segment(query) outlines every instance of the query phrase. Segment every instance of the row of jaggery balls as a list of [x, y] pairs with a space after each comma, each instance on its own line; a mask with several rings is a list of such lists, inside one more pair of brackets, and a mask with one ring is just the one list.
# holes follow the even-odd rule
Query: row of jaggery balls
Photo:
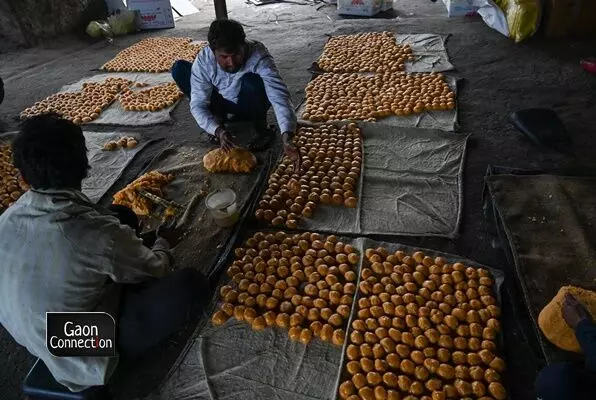
[[207, 42], [202, 42], [192, 43], [192, 38], [184, 37], [159, 37], [144, 39], [118, 53], [116, 57], [106, 63], [102, 67], [103, 70], [111, 72], [148, 72], [153, 73], [170, 71], [174, 62], [178, 60], [185, 60], [192, 63], [200, 50], [207, 46]]
[[118, 99], [125, 111], [149, 111], [154, 112], [169, 107], [181, 98], [183, 94], [174, 82], [160, 84], [144, 90], [134, 91], [130, 88], [126, 88], [118, 95]]
[[321, 56], [318, 61], [319, 67], [325, 71], [337, 73], [348, 72], [381, 72], [390, 71], [395, 72], [403, 70], [405, 62], [415, 59], [410, 46], [397, 44], [395, 36], [392, 32], [373, 32], [350, 35], [342, 35], [331, 37], [325, 45]]
[[442, 74], [407, 74], [403, 72], [396, 73], [390, 72], [376, 74], [372, 76], [353, 73], [343, 74], [323, 74], [310, 81], [306, 89], [306, 101], [302, 118], [314, 122], [322, 122], [334, 120], [359, 120], [372, 121], [393, 115], [404, 116], [421, 113], [425, 111], [439, 111], [455, 109], [455, 94], [449, 86]]
[[257, 331], [274, 326], [287, 329], [290, 339], [306, 344], [316, 337], [342, 346], [345, 339], [345, 330], [356, 290], [357, 274], [355, 270], [360, 258], [354, 247], [341, 241], [333, 235], [326, 237], [317, 233], [288, 234], [284, 232], [267, 233], [257, 232], [245, 242], [244, 246], [235, 249], [235, 259], [228, 269], [227, 274], [232, 280], [220, 288], [221, 307], [212, 317], [214, 325], [221, 325], [230, 317], [247, 322]]
[[21, 112], [20, 117], [23, 119], [46, 113], [54, 112], [71, 121], [76, 124], [87, 123], [98, 118], [100, 113], [113, 102], [119, 92], [133, 84], [133, 82], [129, 80], [121, 78], [108, 78], [101, 82], [89, 82], [83, 83], [81, 91], [59, 93], [52, 95], [38, 102]]
[[354, 209], [357, 205], [357, 183], [362, 169], [362, 140], [360, 128], [356, 124], [352, 123], [343, 126], [325, 125], [299, 128], [294, 139], [302, 158], [302, 171], [294, 171], [291, 161], [285, 157], [269, 178], [268, 185], [259, 203], [259, 207], [254, 214], [257, 219], [264, 220], [273, 226], [285, 226], [294, 230], [301, 218], [312, 218], [318, 204], [343, 206]]
[[117, 98], [125, 111], [149, 111], [154, 112], [169, 107], [183, 96], [175, 83], [163, 83], [145, 90], [133, 91], [130, 86], [143, 87], [148, 85], [142, 82], [135, 82], [121, 78], [108, 78], [102, 82], [85, 82], [81, 91], [54, 94], [26, 109], [21, 114], [22, 119], [50, 112], [54, 112], [77, 124], [88, 123], [98, 118], [101, 112]]
[[108, 151], [113, 151], [119, 149], [131, 149], [135, 148], [138, 144], [138, 139], [134, 137], [123, 136], [117, 140], [111, 140], [104, 143], [103, 150]]
[[504, 360], [496, 355], [497, 349], [495, 341], [500, 330], [500, 311], [493, 294], [493, 280], [488, 270], [481, 268], [467, 267], [461, 263], [449, 263], [442, 257], [432, 258], [419, 251], [409, 255], [402, 251], [390, 253], [384, 248], [366, 249], [365, 256], [367, 261], [360, 274], [357, 308], [351, 327], [346, 353], [345, 378], [338, 390], [341, 399], [439, 400], [455, 398], [464, 399], [501, 400], [507, 397], [500, 374], [505, 368]]
[[17, 200], [21, 197], [21, 195], [29, 189], [29, 185], [25, 183], [17, 169], [14, 167], [12, 159], [12, 150], [10, 145], [6, 144], [0, 144], [0, 213], [12, 205]]

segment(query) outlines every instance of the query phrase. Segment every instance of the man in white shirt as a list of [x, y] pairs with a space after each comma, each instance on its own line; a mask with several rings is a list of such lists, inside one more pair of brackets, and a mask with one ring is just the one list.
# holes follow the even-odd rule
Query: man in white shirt
[[172, 68], [172, 75], [178, 86], [190, 99], [191, 112], [201, 128], [225, 150], [229, 150], [235, 146], [233, 139], [224, 124], [228, 115], [231, 114], [240, 120], [246, 120], [254, 122], [256, 130], [263, 136], [267, 136], [266, 121], [267, 110], [272, 106], [279, 124], [285, 153], [294, 163], [295, 170], [299, 168], [300, 156], [298, 151], [291, 141], [292, 136], [296, 129], [297, 120], [287, 86], [281, 77], [269, 52], [261, 42], [247, 41], [241, 24], [232, 20], [216, 20], [211, 24], [208, 35], [209, 46], [201, 50], [193, 64], [183, 60], [176, 61]]
[[132, 211], [121, 207], [111, 212], [91, 202], [80, 190], [89, 168], [85, 139], [80, 127], [55, 115], [42, 115], [24, 122], [12, 145], [14, 164], [31, 188], [0, 216], [0, 323], [16, 341], [42, 360], [57, 382], [76, 392], [107, 383], [118, 362], [118, 357], [53, 357], [46, 347], [46, 312], [77, 312], [100, 311], [111, 313], [116, 322], [116, 345], [119, 355], [126, 358], [135, 358], [173, 333], [190, 317], [197, 314], [208, 295], [208, 283], [198, 271], [188, 268], [170, 272], [173, 261], [169, 249], [178, 242], [173, 230], [159, 232], [152, 249], [145, 246], [135, 231], [139, 223]]

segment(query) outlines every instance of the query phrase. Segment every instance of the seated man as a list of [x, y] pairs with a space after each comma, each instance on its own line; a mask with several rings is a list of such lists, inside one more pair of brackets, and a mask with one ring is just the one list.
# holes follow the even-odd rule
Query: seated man
[[535, 384], [537, 397], [543, 400], [576, 400], [591, 399], [596, 396], [596, 326], [588, 310], [572, 295], [566, 294], [565, 300], [562, 309], [563, 316], [568, 325], [574, 330], [577, 338], [585, 357], [585, 365], [570, 363], [560, 363], [548, 365], [539, 374]]
[[263, 136], [269, 135], [266, 120], [267, 109], [272, 105], [281, 130], [285, 154], [299, 166], [299, 154], [290, 140], [296, 128], [296, 117], [287, 87], [278, 72], [273, 59], [264, 45], [255, 41], [247, 41], [244, 31], [240, 23], [230, 20], [216, 20], [211, 24], [208, 35], [209, 46], [200, 51], [193, 64], [182, 60], [176, 62], [172, 69], [172, 75], [178, 86], [190, 99], [190, 109], [199, 126], [207, 132], [213, 139], [218, 141], [223, 149], [228, 150], [234, 146], [230, 133], [226, 130], [224, 123], [229, 113], [241, 120], [252, 121], [258, 133]]
[[187, 269], [170, 272], [172, 263], [168, 240], [175, 246], [177, 238], [173, 230], [158, 231], [153, 249], [144, 246], [134, 230], [138, 225], [135, 214], [125, 208], [116, 208], [113, 213], [94, 204], [81, 192], [81, 186], [89, 168], [85, 140], [80, 127], [55, 115], [43, 115], [25, 121], [13, 144], [14, 164], [31, 188], [0, 216], [0, 322], [16, 341], [42, 360], [57, 381], [72, 391], [80, 391], [93, 386], [106, 385], [116, 366], [119, 358], [97, 357], [53, 357], [46, 348], [46, 311], [67, 312], [105, 311], [116, 319], [116, 345], [120, 356], [134, 358], [166, 338], [200, 309], [203, 297], [208, 295], [208, 283], [197, 270]]

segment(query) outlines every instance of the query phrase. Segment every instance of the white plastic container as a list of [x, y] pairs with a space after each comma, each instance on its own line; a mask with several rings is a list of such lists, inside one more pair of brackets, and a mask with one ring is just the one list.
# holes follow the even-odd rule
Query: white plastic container
[[205, 202], [207, 209], [209, 209], [217, 225], [221, 227], [229, 227], [234, 225], [239, 219], [239, 213], [237, 205], [235, 192], [230, 189], [224, 189], [224, 190], [212, 192], [206, 197]]

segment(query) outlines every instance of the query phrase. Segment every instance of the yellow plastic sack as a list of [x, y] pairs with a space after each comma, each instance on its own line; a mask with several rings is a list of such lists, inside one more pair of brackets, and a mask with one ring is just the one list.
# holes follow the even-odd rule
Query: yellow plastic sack
[[505, 13], [508, 25], [509, 37], [516, 42], [520, 42], [525, 39], [531, 36], [537, 31], [540, 20], [540, 0], [495, 0], [496, 3], [501, 9]]

